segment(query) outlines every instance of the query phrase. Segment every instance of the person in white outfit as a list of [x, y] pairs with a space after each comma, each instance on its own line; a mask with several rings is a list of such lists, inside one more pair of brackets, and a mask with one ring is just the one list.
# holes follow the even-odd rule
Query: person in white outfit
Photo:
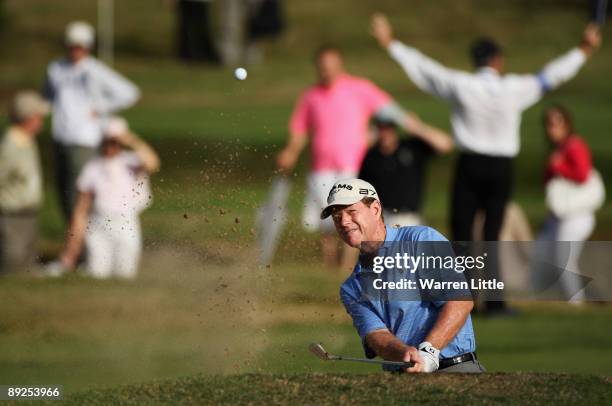
[[51, 62], [47, 68], [44, 95], [52, 103], [52, 132], [54, 144], [58, 192], [61, 208], [66, 220], [71, 216], [76, 198], [75, 179], [87, 161], [95, 156], [102, 139], [101, 123], [111, 114], [131, 106], [138, 100], [140, 94], [139, 89], [127, 79], [90, 55], [90, 51], [94, 43], [94, 28], [86, 22], [72, 22], [66, 27], [65, 38], [67, 56]]
[[77, 180], [77, 188], [79, 192], [65, 246], [59, 258], [65, 268], [74, 269], [84, 240], [86, 248], [86, 269], [88, 274], [96, 278], [118, 277], [128, 279], [134, 278], [137, 274], [142, 245], [139, 215], [151, 202], [151, 196], [148, 175], [159, 171], [160, 162], [156, 152], [146, 143], [130, 131], [125, 120], [118, 118], [111, 118], [105, 127], [100, 156], [86, 164]]
[[[565, 268], [560, 280], [561, 285], [568, 299], [574, 303], [584, 302], [585, 293], [576, 274], [580, 274], [579, 261], [584, 242], [589, 238], [593, 231], [595, 226], [594, 206], [584, 205], [562, 213], [555, 209], [556, 203], [548, 200], [550, 210], [537, 240], [544, 241], [562, 241], [570, 243], [555, 247], [558, 254], [556, 264]], [[568, 111], [562, 106], [552, 106], [545, 111], [544, 118], [544, 126], [547, 137], [553, 147], [546, 166], [545, 181], [548, 189], [553, 182], [562, 179], [577, 185], [583, 185], [587, 183], [592, 175], [593, 169], [590, 149], [584, 140], [575, 133], [571, 117]], [[559, 196], [549, 196], [548, 199], [553, 198], [564, 200], [568, 198], [569, 190]]]

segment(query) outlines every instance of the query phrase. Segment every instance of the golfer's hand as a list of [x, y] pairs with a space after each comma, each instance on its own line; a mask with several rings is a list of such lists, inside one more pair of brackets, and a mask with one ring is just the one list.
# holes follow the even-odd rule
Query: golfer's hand
[[374, 13], [371, 18], [371, 33], [374, 38], [376, 38], [379, 43], [383, 48], [387, 48], [393, 40], [392, 28], [387, 18], [384, 14], [380, 13]]
[[408, 347], [403, 360], [407, 362], [413, 362], [414, 366], [406, 369], [405, 371], [409, 373], [428, 373], [435, 372], [439, 366], [439, 362], [438, 358], [431, 354], [426, 351], [420, 350], [414, 347]]
[[588, 55], [600, 47], [602, 40], [600, 31], [598, 26], [594, 23], [589, 23], [585, 29], [582, 40], [581, 49]]
[[422, 372], [423, 362], [420, 356], [419, 351], [416, 347], [408, 346], [405, 351], [403, 359], [404, 362], [413, 362], [414, 366], [405, 369], [406, 372], [411, 373], [415, 373]]

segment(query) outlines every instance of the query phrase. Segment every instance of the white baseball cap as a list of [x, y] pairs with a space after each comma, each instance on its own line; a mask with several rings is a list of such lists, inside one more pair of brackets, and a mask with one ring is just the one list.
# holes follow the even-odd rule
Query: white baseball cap
[[28, 119], [33, 116], [37, 115], [46, 116], [50, 111], [50, 106], [48, 102], [41, 97], [39, 93], [31, 90], [25, 90], [17, 93], [12, 100], [9, 109], [11, 119], [16, 122], [21, 122]]
[[379, 201], [380, 200], [374, 187], [369, 183], [363, 180], [355, 178], [338, 181], [334, 184], [329, 193], [327, 200], [327, 206], [322, 211], [320, 217], [321, 219], [325, 219], [331, 215], [332, 209], [335, 206], [341, 205], [345, 206], [354, 204], [367, 197], [371, 197]]
[[127, 122], [124, 118], [117, 116], [111, 116], [106, 119], [102, 126], [102, 130], [104, 135], [104, 139], [110, 139], [118, 137], [124, 134], [129, 131], [129, 127]]
[[89, 49], [93, 46], [95, 36], [93, 27], [88, 23], [81, 21], [70, 22], [66, 27], [65, 34], [65, 42], [67, 46], [80, 46]]

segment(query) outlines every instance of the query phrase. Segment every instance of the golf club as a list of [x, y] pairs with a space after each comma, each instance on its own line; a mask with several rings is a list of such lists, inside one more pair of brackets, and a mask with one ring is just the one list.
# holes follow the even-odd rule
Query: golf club
[[329, 354], [320, 343], [313, 343], [309, 345], [309, 350], [319, 358], [323, 360], [327, 360], [346, 361], [367, 363], [383, 365], [396, 366], [405, 368], [409, 368], [415, 365], [411, 362], [381, 360], [360, 358], [347, 357]]

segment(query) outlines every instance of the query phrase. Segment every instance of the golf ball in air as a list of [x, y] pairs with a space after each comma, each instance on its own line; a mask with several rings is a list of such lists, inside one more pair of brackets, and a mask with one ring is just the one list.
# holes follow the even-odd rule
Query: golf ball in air
[[235, 78], [239, 80], [245, 80], [247, 77], [247, 71], [245, 68], [239, 67], [240, 68], [235, 69], [234, 74]]

